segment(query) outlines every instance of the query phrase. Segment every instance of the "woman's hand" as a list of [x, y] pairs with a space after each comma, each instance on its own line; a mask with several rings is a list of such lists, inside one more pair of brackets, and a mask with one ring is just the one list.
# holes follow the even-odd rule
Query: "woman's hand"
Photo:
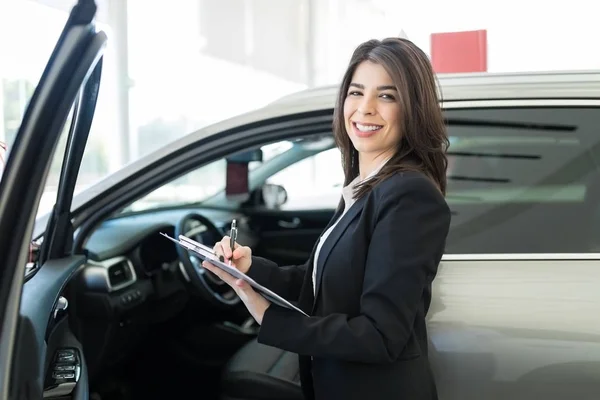
[[[252, 316], [257, 321], [258, 325], [262, 324], [263, 317], [270, 304], [267, 300], [258, 293], [246, 282], [240, 279], [238, 279], [218, 268], [205, 260], [201, 265], [216, 275], [232, 287], [243, 302]], [[235, 257], [235, 253], [236, 249], [234, 252], [234, 259]], [[241, 255], [238, 260], [242, 258]]]
[[216, 243], [213, 250], [218, 256], [223, 256], [225, 261], [231, 261], [231, 264], [244, 274], [246, 274], [250, 268], [252, 261], [252, 252], [250, 248], [246, 246], [241, 246], [235, 242], [235, 249], [231, 249], [229, 236], [224, 236], [222, 240]]
[[[232, 287], [240, 298], [244, 303], [252, 316], [256, 320], [258, 324], [262, 323], [263, 316], [270, 303], [258, 293], [247, 283], [241, 279], [237, 279], [208, 262], [204, 261], [202, 265]], [[234, 249], [231, 249], [229, 236], [224, 236], [222, 240], [216, 243], [213, 250], [219, 256], [223, 256], [223, 262], [231, 261], [231, 265], [238, 269], [241, 272], [245, 274], [249, 271], [252, 261], [252, 252], [250, 248], [246, 246], [241, 246], [236, 243]]]

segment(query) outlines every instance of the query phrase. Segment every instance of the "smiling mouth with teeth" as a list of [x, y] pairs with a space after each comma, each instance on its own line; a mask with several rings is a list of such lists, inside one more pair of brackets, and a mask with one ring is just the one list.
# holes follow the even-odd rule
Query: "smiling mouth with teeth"
[[363, 132], [373, 132], [378, 130], [382, 128], [384, 126], [379, 125], [367, 124], [362, 124], [354, 122], [353, 123], [354, 126], [358, 131]]

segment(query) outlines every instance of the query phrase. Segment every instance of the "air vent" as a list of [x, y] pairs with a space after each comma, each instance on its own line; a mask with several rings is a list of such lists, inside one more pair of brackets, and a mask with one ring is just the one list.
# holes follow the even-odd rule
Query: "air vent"
[[85, 285], [89, 290], [102, 292], [106, 293], [116, 291], [135, 283], [137, 279], [134, 267], [131, 261], [127, 257], [120, 256], [118, 257], [98, 262], [89, 260], [81, 276]]
[[108, 275], [109, 283], [110, 287], [114, 289], [122, 287], [127, 285], [134, 280], [132, 273], [127, 260], [124, 260], [108, 267]]

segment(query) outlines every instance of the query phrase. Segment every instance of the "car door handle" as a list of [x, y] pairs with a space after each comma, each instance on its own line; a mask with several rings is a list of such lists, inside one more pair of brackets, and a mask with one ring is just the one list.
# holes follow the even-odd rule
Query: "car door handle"
[[300, 226], [301, 222], [300, 218], [296, 217], [291, 220], [292, 221], [280, 220], [278, 221], [278, 225], [283, 228], [290, 229], [296, 228]]
[[54, 319], [56, 319], [59, 313], [68, 309], [68, 302], [66, 298], [62, 296], [60, 296], [56, 305], [54, 309]]

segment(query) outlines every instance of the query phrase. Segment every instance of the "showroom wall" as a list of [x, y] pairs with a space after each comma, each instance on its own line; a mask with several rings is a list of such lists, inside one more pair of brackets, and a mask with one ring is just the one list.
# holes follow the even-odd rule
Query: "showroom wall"
[[[402, 35], [412, 40], [431, 56], [431, 34], [483, 30], [486, 38], [486, 72], [600, 69], [600, 55], [589, 42], [600, 34], [600, 26], [594, 21], [591, 3], [585, 0], [573, 0], [559, 7], [552, 7], [540, 0], [523, 1], [427, 0], [211, 0], [99, 0], [98, 23], [110, 35], [98, 108], [78, 184], [78, 191], [130, 162], [192, 131], [219, 120], [260, 107], [284, 95], [306, 88], [337, 83], [355, 46], [366, 39]], [[5, 142], [9, 150], [24, 109], [74, 0], [1, 0], [0, 5], [0, 142]], [[57, 164], [49, 177], [43, 209], [51, 206], [58, 174]]]

